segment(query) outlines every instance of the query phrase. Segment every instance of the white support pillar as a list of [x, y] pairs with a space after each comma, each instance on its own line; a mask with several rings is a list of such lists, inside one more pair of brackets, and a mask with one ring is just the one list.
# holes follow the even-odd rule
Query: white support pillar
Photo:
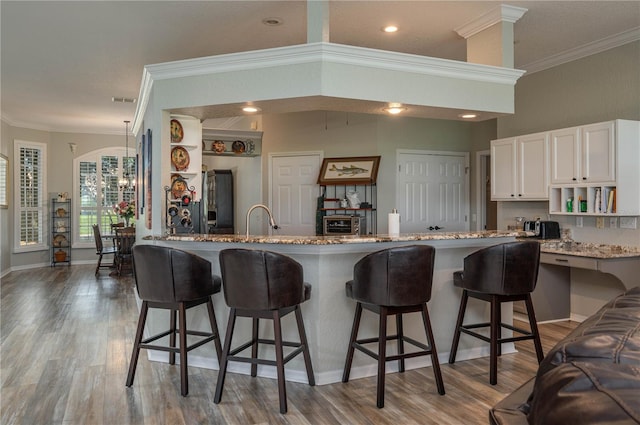
[[307, 0], [307, 43], [324, 42], [330, 42], [329, 21], [329, 0]]
[[495, 8], [455, 30], [461, 36], [467, 40], [467, 62], [511, 68], [514, 68], [514, 23], [523, 16], [527, 9], [506, 5], [502, 5]]

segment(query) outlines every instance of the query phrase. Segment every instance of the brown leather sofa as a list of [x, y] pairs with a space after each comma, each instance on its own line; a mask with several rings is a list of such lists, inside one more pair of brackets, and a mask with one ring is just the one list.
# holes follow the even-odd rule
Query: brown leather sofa
[[549, 425], [560, 424], [564, 425], [573, 424], [587, 425], [592, 424], [640, 424], [640, 285], [613, 299], [582, 323], [552, 349], [544, 358], [535, 377], [513, 392], [491, 409], [489, 413], [490, 423], [494, 425], [539, 424]]

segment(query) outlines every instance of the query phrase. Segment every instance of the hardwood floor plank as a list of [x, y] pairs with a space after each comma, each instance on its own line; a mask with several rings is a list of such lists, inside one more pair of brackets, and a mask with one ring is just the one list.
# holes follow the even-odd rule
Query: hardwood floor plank
[[[2, 424], [89, 424], [93, 425], [184, 424], [214, 424], [219, 425], [278, 424], [326, 425], [487, 424], [489, 408], [535, 374], [538, 366], [531, 341], [517, 343], [518, 353], [500, 356], [498, 384], [494, 386], [488, 384], [489, 358], [440, 364], [447, 395], [438, 395], [431, 367], [386, 375], [385, 409], [379, 409], [375, 406], [376, 378], [372, 377], [341, 383], [313, 387], [299, 383], [287, 382], [288, 413], [282, 416], [278, 410], [278, 394], [276, 380], [229, 373], [226, 380], [222, 402], [214, 405], [213, 398], [218, 374], [216, 370], [189, 367], [189, 397], [181, 397], [179, 367], [148, 361], [143, 350], [132, 389], [124, 386], [138, 317], [133, 278], [129, 275], [118, 279], [103, 272], [96, 279], [93, 265], [52, 268], [43, 268], [10, 273], [2, 279], [0, 297], [0, 419]], [[540, 324], [544, 353], [578, 324], [571, 322]], [[518, 322], [525, 329], [529, 325]]]

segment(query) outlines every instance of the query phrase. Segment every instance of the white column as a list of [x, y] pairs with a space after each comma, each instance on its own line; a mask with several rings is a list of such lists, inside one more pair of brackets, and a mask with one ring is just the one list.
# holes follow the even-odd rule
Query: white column
[[511, 68], [514, 68], [514, 23], [523, 16], [527, 9], [506, 5], [502, 5], [495, 8], [455, 30], [461, 36], [467, 40], [467, 62]]
[[307, 43], [324, 42], [330, 42], [329, 31], [329, 0], [307, 0]]

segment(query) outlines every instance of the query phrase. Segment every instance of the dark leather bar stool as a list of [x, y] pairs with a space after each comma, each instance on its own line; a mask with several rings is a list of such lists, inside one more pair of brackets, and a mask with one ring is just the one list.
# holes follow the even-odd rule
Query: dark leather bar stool
[[[430, 355], [438, 392], [441, 396], [445, 394], [436, 348], [426, 303], [430, 300], [431, 294], [435, 248], [424, 245], [411, 246], [392, 248], [372, 253], [359, 260], [354, 267], [354, 279], [346, 283], [347, 296], [357, 301], [355, 316], [344, 369], [342, 381], [348, 382], [355, 348], [378, 361], [377, 386], [377, 408], [384, 408], [385, 374], [385, 362], [398, 360], [400, 373], [405, 371], [404, 359]], [[402, 314], [421, 311], [428, 345], [424, 344], [404, 335], [403, 330]], [[358, 331], [363, 308], [379, 315], [379, 336], [373, 338], [357, 339]], [[396, 315], [396, 335], [387, 336], [387, 318], [392, 315]], [[397, 340], [398, 355], [386, 355], [386, 345], [389, 340]], [[422, 349], [419, 351], [404, 353], [404, 342]], [[378, 343], [378, 354], [370, 350], [364, 344]]]
[[[523, 340], [533, 339], [538, 362], [543, 360], [543, 352], [530, 293], [535, 289], [538, 274], [540, 255], [540, 244], [536, 241], [523, 241], [496, 245], [482, 249], [467, 256], [464, 260], [464, 271], [454, 272], [454, 285], [463, 289], [461, 302], [449, 360], [450, 364], [454, 364], [461, 332], [490, 343], [490, 383], [494, 386], [497, 382], [497, 357], [501, 355], [501, 344]], [[501, 317], [501, 304], [505, 302], [525, 301], [531, 332], [503, 323]], [[467, 302], [469, 297], [491, 302], [490, 322], [463, 325]], [[509, 329], [522, 335], [508, 338], [501, 338], [501, 328]], [[485, 327], [490, 327], [490, 336], [488, 337], [471, 330]]]
[[[310, 298], [311, 285], [303, 281], [303, 269], [299, 263], [287, 256], [269, 251], [240, 249], [224, 249], [219, 256], [223, 282], [223, 290], [226, 302], [230, 309], [228, 325], [222, 355], [214, 400], [217, 405], [221, 400], [228, 361], [251, 363], [251, 376], [256, 377], [258, 364], [276, 366], [280, 406], [280, 413], [287, 413], [287, 405], [284, 366], [287, 362], [299, 354], [303, 354], [309, 385], [314, 386], [315, 382], [300, 306], [299, 305]], [[253, 318], [252, 339], [233, 349], [231, 347], [236, 317], [248, 317]], [[294, 311], [301, 342], [282, 341], [281, 318]], [[259, 338], [259, 319], [273, 319], [274, 340]], [[258, 358], [258, 344], [270, 344], [275, 346], [276, 361]], [[251, 347], [251, 357], [237, 356], [237, 354]], [[296, 348], [288, 356], [284, 356], [283, 346]]]
[[[221, 359], [221, 344], [211, 296], [221, 291], [221, 278], [212, 275], [210, 262], [194, 254], [172, 248], [149, 245], [135, 245], [133, 249], [133, 267], [138, 295], [142, 301], [142, 305], [130, 364], [126, 383], [128, 387], [132, 386], [141, 348], [169, 352], [169, 364], [175, 364], [175, 354], [180, 353], [181, 395], [186, 396], [188, 392], [187, 353], [192, 350], [210, 341], [214, 341], [217, 357]], [[165, 309], [170, 310], [170, 322], [168, 330], [143, 340], [143, 335], [147, 314], [149, 308]], [[202, 304], [206, 304], [211, 328], [211, 332], [187, 330], [186, 310]], [[169, 346], [151, 344], [155, 341], [169, 335]], [[187, 335], [193, 335], [201, 338], [191, 345], [187, 345]], [[179, 333], [179, 347], [176, 348], [176, 333]], [[179, 329], [176, 328], [176, 312], [179, 319]]]

